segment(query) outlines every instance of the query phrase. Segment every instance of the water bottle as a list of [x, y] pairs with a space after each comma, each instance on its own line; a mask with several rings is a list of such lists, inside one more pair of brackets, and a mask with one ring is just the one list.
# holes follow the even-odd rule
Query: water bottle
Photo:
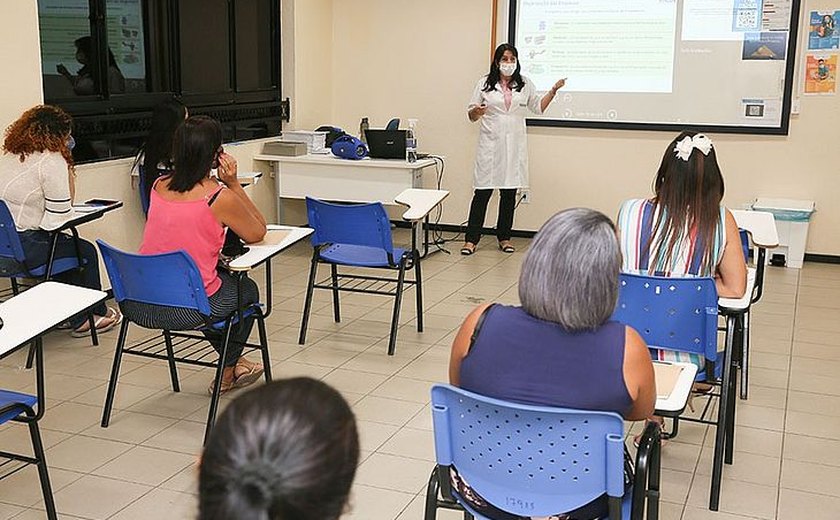
[[409, 119], [409, 126], [406, 135], [406, 162], [413, 163], [417, 161], [417, 146], [416, 131], [417, 119]]
[[361, 119], [360, 128], [360, 134], [359, 138], [363, 143], [367, 144], [366, 136], [366, 132], [369, 128], [369, 118], [365, 117]]

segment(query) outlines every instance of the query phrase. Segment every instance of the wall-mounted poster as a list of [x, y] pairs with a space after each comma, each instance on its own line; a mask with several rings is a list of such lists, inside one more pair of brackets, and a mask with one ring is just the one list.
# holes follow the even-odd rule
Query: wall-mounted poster
[[837, 74], [838, 54], [834, 53], [820, 54], [810, 54], [806, 54], [805, 73], [805, 94], [836, 94]]
[[836, 49], [840, 48], [840, 29], [837, 22], [840, 21], [840, 11], [825, 12], [811, 11], [810, 16], [810, 23], [808, 49], [811, 50], [832, 49]]

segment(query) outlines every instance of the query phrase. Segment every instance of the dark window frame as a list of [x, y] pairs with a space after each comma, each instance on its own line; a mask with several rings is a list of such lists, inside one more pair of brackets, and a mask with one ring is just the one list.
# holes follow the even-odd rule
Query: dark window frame
[[222, 121], [226, 141], [252, 138], [255, 130], [245, 125], [265, 126], [265, 136], [279, 134], [281, 121], [288, 121], [288, 100], [283, 100], [281, 94], [281, 47], [280, 0], [267, 0], [270, 4], [270, 33], [271, 87], [246, 90], [238, 90], [236, 82], [236, 3], [254, 0], [215, 0], [226, 3], [228, 18], [229, 88], [223, 92], [197, 93], [184, 92], [181, 83], [181, 53], [179, 35], [180, 0], [140, 0], [143, 15], [146, 79], [157, 92], [131, 92], [111, 94], [108, 90], [107, 0], [88, 0], [90, 8], [90, 35], [98, 49], [100, 85], [104, 87], [99, 94], [83, 97], [49, 97], [45, 90], [45, 103], [61, 106], [74, 117], [74, 134], [78, 140], [107, 141], [109, 149], [107, 156], [76, 161], [80, 163], [97, 162], [132, 156], [126, 152], [113, 152], [114, 144], [133, 139], [139, 142], [146, 135], [153, 107], [166, 99], [178, 99], [186, 105], [191, 114], [208, 114]]

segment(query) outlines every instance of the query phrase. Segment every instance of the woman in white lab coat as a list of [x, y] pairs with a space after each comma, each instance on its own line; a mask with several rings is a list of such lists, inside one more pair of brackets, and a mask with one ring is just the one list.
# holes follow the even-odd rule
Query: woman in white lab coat
[[534, 83], [522, 76], [516, 48], [509, 44], [502, 44], [495, 50], [489, 73], [478, 81], [468, 107], [469, 120], [480, 123], [479, 139], [474, 174], [474, 195], [471, 205], [465, 241], [460, 253], [467, 256], [473, 253], [480, 239], [488, 202], [494, 189], [499, 189], [501, 198], [496, 230], [500, 250], [509, 253], [516, 251], [510, 242], [517, 189], [528, 187], [528, 157], [525, 118], [529, 111], [536, 114], [542, 114], [566, 80], [561, 78], [544, 96], [538, 96]]

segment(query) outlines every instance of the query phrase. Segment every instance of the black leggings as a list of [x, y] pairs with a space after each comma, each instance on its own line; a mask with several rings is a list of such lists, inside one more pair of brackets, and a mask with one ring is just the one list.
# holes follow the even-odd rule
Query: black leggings
[[[493, 192], [492, 189], [475, 189], [471, 204], [465, 241], [475, 244], [479, 243], [489, 200]], [[497, 238], [500, 242], [510, 240], [515, 208], [516, 188], [499, 189], [500, 195], [499, 211], [497, 220], [496, 231]]]

